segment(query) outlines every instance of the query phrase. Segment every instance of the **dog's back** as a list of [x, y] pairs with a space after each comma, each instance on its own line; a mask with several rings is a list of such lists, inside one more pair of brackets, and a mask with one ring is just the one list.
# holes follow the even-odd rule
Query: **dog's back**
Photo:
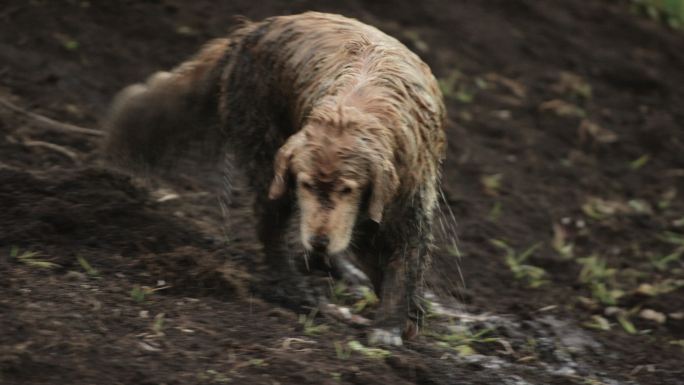
[[[356, 20], [336, 15], [311, 12], [299, 15], [274, 17], [261, 22], [250, 24], [236, 31], [236, 38], [225, 69], [220, 107], [226, 127], [234, 134], [233, 139], [246, 149], [259, 148], [255, 171], [273, 161], [273, 156], [285, 139], [298, 130], [310, 119], [334, 119], [337, 112], [334, 107], [342, 97], [347, 99], [344, 103], [361, 106], [382, 121], [383, 126], [396, 131], [388, 133], [401, 163], [412, 169], [398, 170], [406, 184], [417, 185], [436, 176], [439, 160], [443, 157], [445, 144], [443, 129], [445, 110], [436, 80], [425, 63], [397, 40], [370, 26]], [[255, 159], [251, 153], [244, 159]]]
[[[104, 151], [109, 159], [130, 168], [146, 170], [170, 165], [184, 153], [191, 151], [205, 159], [216, 160], [227, 143], [243, 159], [248, 172], [259, 172], [272, 163], [276, 150], [316, 112], [315, 107], [323, 105], [337, 95], [345, 95], [375, 112], [387, 127], [397, 127], [395, 147], [406, 150], [399, 154], [407, 165], [421, 164], [429, 174], [437, 174], [436, 166], [444, 151], [443, 121], [445, 113], [437, 83], [427, 66], [413, 53], [395, 39], [359, 21], [337, 15], [310, 12], [298, 15], [273, 17], [260, 22], [245, 22], [226, 38], [211, 41], [198, 54], [171, 71], [154, 74], [145, 83], [129, 86], [116, 97], [105, 123], [107, 134]], [[368, 92], [367, 84], [377, 84], [378, 93]], [[405, 178], [415, 177], [415, 168], [406, 172]], [[425, 154], [415, 148], [429, 148], [431, 153]], [[427, 155], [432, 159], [411, 159]]]

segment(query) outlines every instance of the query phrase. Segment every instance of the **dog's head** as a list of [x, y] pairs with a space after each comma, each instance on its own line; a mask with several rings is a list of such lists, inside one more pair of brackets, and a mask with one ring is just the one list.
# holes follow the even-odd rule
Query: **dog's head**
[[386, 148], [378, 145], [376, 140], [361, 130], [343, 129], [326, 124], [313, 122], [289, 138], [277, 153], [274, 166], [275, 174], [269, 193], [270, 199], [280, 199], [290, 186], [294, 186], [301, 215], [301, 240], [306, 250], [335, 254], [345, 250], [349, 246], [355, 225], [360, 217], [366, 217], [378, 223], [382, 221], [383, 211], [395, 194], [399, 183], [396, 171]]

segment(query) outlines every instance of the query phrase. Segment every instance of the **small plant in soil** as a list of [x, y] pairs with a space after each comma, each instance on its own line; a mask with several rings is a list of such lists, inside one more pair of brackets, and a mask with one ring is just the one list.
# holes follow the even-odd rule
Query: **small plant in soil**
[[26, 251], [20, 254], [18, 247], [14, 246], [10, 251], [10, 257], [15, 258], [17, 261], [30, 267], [45, 269], [51, 269], [55, 268], [60, 267], [59, 265], [49, 261], [39, 258], [43, 255], [40, 252]]
[[308, 315], [300, 314], [298, 322], [302, 325], [304, 334], [308, 336], [320, 335], [328, 331], [330, 326], [323, 324], [315, 325], [315, 319], [318, 312], [318, 308], [314, 308]]
[[390, 356], [391, 352], [387, 350], [379, 348], [373, 348], [365, 346], [358, 341], [352, 340], [347, 343], [347, 347], [349, 348], [351, 352], [356, 352], [361, 354], [366, 357], [376, 359], [381, 359]]
[[532, 288], [536, 288], [548, 283], [547, 274], [545, 270], [539, 267], [531, 265], [525, 263], [529, 258], [541, 245], [540, 243], [535, 244], [519, 254], [511, 247], [503, 241], [495, 239], [490, 241], [495, 246], [505, 251], [505, 262], [513, 273], [516, 279], [527, 282], [528, 286]]
[[426, 336], [431, 337], [437, 340], [437, 345], [446, 348], [453, 349], [461, 356], [465, 356], [472, 355], [477, 353], [475, 345], [498, 342], [500, 338], [491, 336], [493, 329], [484, 329], [474, 332], [467, 327], [460, 325], [453, 325], [445, 332], [430, 331], [426, 332]]
[[91, 266], [89, 262], [83, 257], [79, 255], [77, 258], [78, 261], [81, 266], [86, 272], [89, 276], [93, 277], [97, 277], [99, 274], [98, 270], [97, 270]]

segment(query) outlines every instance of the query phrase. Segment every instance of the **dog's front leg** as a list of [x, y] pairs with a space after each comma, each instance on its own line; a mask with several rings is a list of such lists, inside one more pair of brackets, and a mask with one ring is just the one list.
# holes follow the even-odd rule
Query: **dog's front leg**
[[264, 295], [267, 299], [285, 304], [292, 307], [298, 308], [302, 306], [317, 306], [319, 296], [306, 280], [294, 267], [294, 261], [299, 255], [288, 246], [286, 238], [288, 225], [292, 214], [294, 204], [290, 196], [278, 200], [257, 199], [254, 209], [258, 218], [257, 229], [258, 238], [262, 244], [265, 258], [266, 275], [264, 283]]
[[408, 339], [414, 337], [422, 323], [424, 316], [424, 307], [421, 303], [424, 280], [424, 273], [428, 259], [427, 249], [426, 245], [419, 244], [414, 247], [407, 247], [395, 251], [385, 265], [382, 274], [379, 291], [381, 302], [380, 308], [376, 318], [374, 327], [369, 334], [369, 345], [402, 345], [402, 337]]
[[289, 261], [292, 257], [285, 243], [286, 229], [293, 210], [293, 203], [287, 198], [276, 200], [258, 199], [255, 203], [255, 209], [258, 219], [257, 229], [258, 237], [263, 246], [265, 255], [266, 262], [269, 268], [273, 270], [272, 273], [282, 273], [289, 274], [291, 269]]

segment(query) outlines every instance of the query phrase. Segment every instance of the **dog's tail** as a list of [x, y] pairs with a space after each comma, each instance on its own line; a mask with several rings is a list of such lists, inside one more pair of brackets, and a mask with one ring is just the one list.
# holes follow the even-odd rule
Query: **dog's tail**
[[141, 172], [166, 170], [169, 166], [174, 165], [181, 155], [198, 155], [198, 161], [218, 161], [225, 142], [219, 123], [218, 105], [220, 89], [220, 80], [230, 43], [230, 39], [215, 39], [207, 44], [193, 57], [169, 72], [158, 72], [149, 77], [144, 84], [135, 84], [127, 87], [116, 96], [104, 122], [106, 134], [103, 149], [105, 159], [108, 163], [134, 171]]

